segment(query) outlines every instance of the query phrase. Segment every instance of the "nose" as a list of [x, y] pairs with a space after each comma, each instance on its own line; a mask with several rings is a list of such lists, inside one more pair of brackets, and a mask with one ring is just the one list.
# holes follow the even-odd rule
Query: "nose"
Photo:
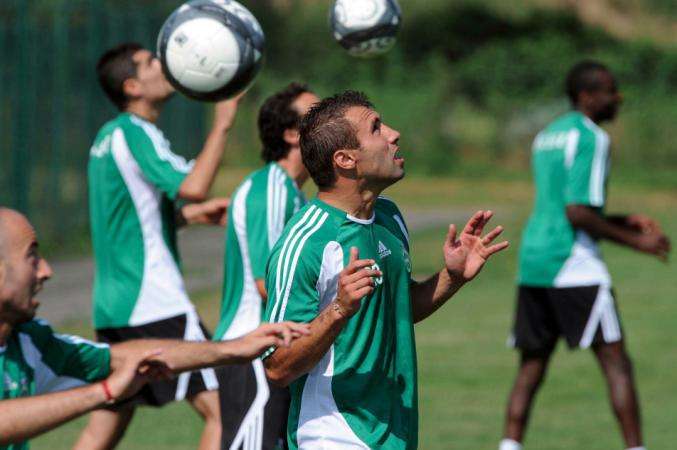
[[40, 260], [38, 268], [38, 278], [43, 281], [45, 281], [52, 277], [53, 273], [52, 269], [48, 262], [43, 258], [40, 258]]
[[386, 128], [389, 143], [393, 144], [397, 144], [398, 142], [400, 137], [400, 133], [396, 130], [386, 125], [382, 126]]

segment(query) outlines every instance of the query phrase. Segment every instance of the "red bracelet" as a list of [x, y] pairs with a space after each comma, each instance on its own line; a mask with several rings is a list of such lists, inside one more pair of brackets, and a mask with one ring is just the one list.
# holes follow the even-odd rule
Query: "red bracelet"
[[106, 397], [106, 404], [111, 404], [115, 403], [115, 399], [111, 393], [110, 389], [108, 385], [107, 380], [103, 380], [101, 383], [103, 389]]

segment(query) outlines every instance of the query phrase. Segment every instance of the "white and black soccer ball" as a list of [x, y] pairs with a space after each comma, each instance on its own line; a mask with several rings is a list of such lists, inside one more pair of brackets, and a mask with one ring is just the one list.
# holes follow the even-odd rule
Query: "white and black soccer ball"
[[184, 4], [172, 13], [163, 25], [158, 37], [157, 50], [166, 77], [176, 89], [191, 98], [206, 101], [216, 101], [234, 96], [248, 87], [254, 80], [262, 65], [265, 40], [260, 24], [250, 11], [235, 0], [193, 0]]
[[396, 0], [336, 0], [330, 11], [330, 24], [334, 38], [352, 55], [367, 57], [383, 54], [392, 48], [396, 40], [396, 35], [401, 25], [401, 10]]

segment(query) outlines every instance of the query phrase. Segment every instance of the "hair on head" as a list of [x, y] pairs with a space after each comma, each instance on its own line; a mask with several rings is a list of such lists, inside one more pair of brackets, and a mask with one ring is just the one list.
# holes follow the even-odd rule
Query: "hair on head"
[[105, 52], [100, 58], [96, 66], [96, 70], [99, 83], [107, 96], [119, 110], [124, 110], [127, 105], [128, 101], [123, 89], [124, 80], [135, 77], [137, 73], [137, 66], [133, 59], [133, 55], [140, 50], [143, 50], [143, 46], [135, 42], [127, 42], [112, 48]]
[[333, 154], [340, 149], [356, 149], [360, 147], [354, 128], [345, 116], [346, 111], [352, 107], [362, 107], [373, 109], [373, 105], [364, 93], [356, 91], [349, 90], [325, 99], [312, 107], [302, 120], [300, 127], [300, 143], [303, 162], [316, 185], [321, 189], [332, 187], [336, 180], [333, 164]]

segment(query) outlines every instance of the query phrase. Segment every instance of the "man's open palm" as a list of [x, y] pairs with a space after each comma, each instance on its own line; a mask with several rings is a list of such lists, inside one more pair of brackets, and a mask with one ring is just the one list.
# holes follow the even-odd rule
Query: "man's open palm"
[[447, 237], [443, 248], [445, 264], [447, 270], [451, 276], [466, 281], [473, 279], [480, 271], [490, 256], [508, 247], [509, 243], [505, 241], [492, 245], [493, 241], [502, 233], [504, 227], [498, 226], [482, 238], [483, 229], [494, 214], [490, 211], [477, 211], [467, 223], [458, 237], [455, 224], [450, 225]]

